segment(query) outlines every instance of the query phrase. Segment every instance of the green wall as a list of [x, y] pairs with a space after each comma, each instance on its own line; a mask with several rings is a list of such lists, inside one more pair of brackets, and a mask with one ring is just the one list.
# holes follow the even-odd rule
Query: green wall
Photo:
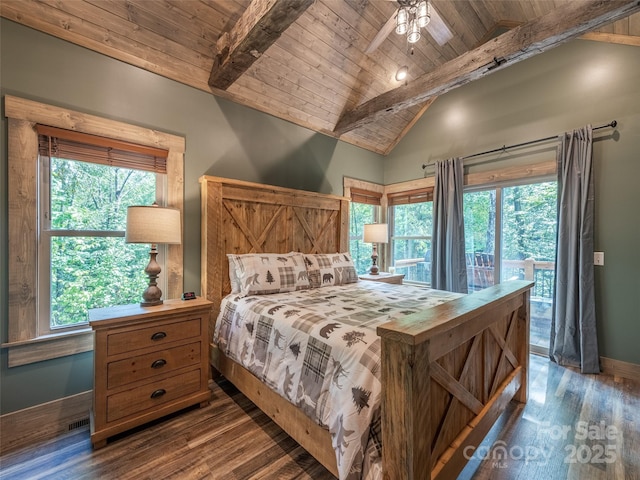
[[[248, 108], [235, 104], [19, 25], [2, 18], [0, 25], [1, 56], [0, 83], [2, 96], [9, 94], [184, 136], [186, 140], [185, 169], [185, 290], [200, 291], [200, 199], [198, 179], [203, 174], [220, 176], [341, 195], [344, 175], [381, 183], [383, 179], [383, 157]], [[4, 349], [0, 357], [0, 413], [6, 413], [91, 389], [92, 382], [93, 356], [91, 352], [20, 367], [7, 368], [7, 355]], [[1, 341], [7, 340], [8, 292], [7, 267], [7, 183], [6, 120], [3, 109], [0, 156], [0, 314]]]
[[[605, 266], [595, 267], [597, 315], [600, 355], [640, 365], [640, 48], [579, 40], [567, 44], [452, 91], [438, 98], [385, 161], [385, 184], [423, 177], [422, 164], [455, 156], [462, 156], [553, 135], [591, 123], [595, 126], [618, 120], [617, 130], [605, 129], [594, 134], [594, 168], [596, 196], [595, 250], [605, 252]], [[494, 169], [517, 163], [529, 163], [540, 160], [555, 160], [555, 142], [548, 142], [534, 147], [511, 150], [510, 154], [495, 155], [467, 161], [467, 171]], [[496, 162], [478, 164], [478, 160], [498, 159]], [[432, 174], [433, 169], [427, 168], [426, 175]]]

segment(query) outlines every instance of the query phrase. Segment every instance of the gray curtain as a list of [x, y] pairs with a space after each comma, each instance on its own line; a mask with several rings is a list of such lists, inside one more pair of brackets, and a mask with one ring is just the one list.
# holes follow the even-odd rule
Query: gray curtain
[[463, 211], [463, 161], [459, 158], [454, 158], [435, 163], [435, 182], [433, 200], [433, 222], [431, 266], [431, 284], [432, 288], [454, 292], [467, 293], [467, 279], [465, 255], [465, 241]]
[[585, 127], [562, 135], [557, 158], [558, 182], [558, 223], [556, 265], [556, 280], [549, 355], [552, 360], [559, 364], [579, 367], [583, 373], [600, 373], [595, 313], [593, 258], [594, 188], [592, 170], [592, 129], [590, 124]]

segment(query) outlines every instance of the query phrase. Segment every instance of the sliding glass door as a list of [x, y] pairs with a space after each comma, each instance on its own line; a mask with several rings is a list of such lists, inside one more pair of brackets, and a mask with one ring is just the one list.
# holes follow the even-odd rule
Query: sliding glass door
[[501, 280], [522, 279], [536, 281], [531, 298], [531, 316], [530, 345], [548, 350], [549, 344], [555, 273], [557, 198], [557, 182], [548, 182], [515, 186], [503, 188], [502, 219]]
[[549, 345], [555, 269], [557, 184], [554, 180], [532, 184], [503, 186], [474, 191], [467, 191], [464, 195], [465, 239], [469, 292], [477, 291], [499, 282], [520, 279], [536, 281], [531, 298], [531, 324], [530, 341], [535, 351], [544, 352]]

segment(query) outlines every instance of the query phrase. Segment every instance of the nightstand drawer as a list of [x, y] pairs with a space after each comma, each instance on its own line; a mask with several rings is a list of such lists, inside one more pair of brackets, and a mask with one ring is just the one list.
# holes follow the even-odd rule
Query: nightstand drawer
[[111, 356], [132, 351], [136, 351], [142, 349], [194, 337], [199, 337], [201, 334], [201, 318], [195, 318], [190, 320], [173, 323], [159, 324], [158, 325], [131, 331], [124, 331], [117, 333], [109, 333], [107, 340], [107, 355]]
[[107, 367], [107, 388], [112, 389], [123, 385], [170, 372], [177, 369], [192, 365], [199, 364], [201, 360], [201, 349], [200, 342], [193, 343], [163, 350], [118, 361], [109, 363]]
[[159, 381], [150, 383], [107, 397], [107, 421], [111, 422], [143, 411], [148, 409], [152, 409], [200, 390], [201, 370], [197, 369]]

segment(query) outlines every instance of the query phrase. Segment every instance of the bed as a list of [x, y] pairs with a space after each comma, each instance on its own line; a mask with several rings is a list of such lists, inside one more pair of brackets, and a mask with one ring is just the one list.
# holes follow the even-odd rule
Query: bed
[[[526, 402], [529, 343], [529, 298], [532, 282], [514, 281], [501, 284], [470, 295], [461, 296], [425, 309], [417, 308], [394, 320], [375, 326], [379, 342], [380, 416], [382, 452], [381, 467], [384, 478], [395, 479], [453, 478], [466, 464], [469, 448], [478, 445], [510, 401]], [[228, 379], [304, 448], [337, 477], [348, 478], [339, 466], [335, 438], [300, 408], [291, 403], [251, 372], [251, 368], [232, 358], [213, 341], [219, 310], [232, 291], [227, 254], [278, 254], [282, 257], [298, 253], [310, 255], [335, 254], [348, 252], [348, 198], [208, 176], [200, 178], [202, 209], [202, 293], [215, 303], [209, 333], [212, 371]], [[323, 287], [318, 290], [328, 292], [341, 286]], [[258, 300], [265, 301], [272, 295], [264, 295]]]

